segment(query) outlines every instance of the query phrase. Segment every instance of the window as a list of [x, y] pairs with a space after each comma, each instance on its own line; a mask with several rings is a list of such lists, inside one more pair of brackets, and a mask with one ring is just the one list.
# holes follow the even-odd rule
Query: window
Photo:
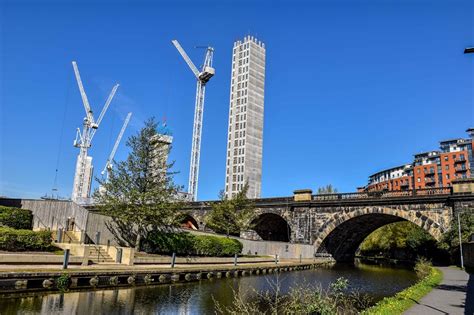
[[445, 170], [449, 170], [449, 165], [445, 165]]
[[419, 176], [417, 179], [417, 182], [421, 182], [421, 178]]

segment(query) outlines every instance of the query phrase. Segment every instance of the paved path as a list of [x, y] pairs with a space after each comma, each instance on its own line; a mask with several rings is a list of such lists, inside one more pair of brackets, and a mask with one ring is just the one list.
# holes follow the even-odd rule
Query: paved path
[[443, 279], [441, 283], [404, 314], [407, 315], [419, 315], [458, 314], [465, 314], [474, 315], [474, 275], [471, 275], [459, 269], [451, 267], [441, 267], [439, 268], [443, 273]]

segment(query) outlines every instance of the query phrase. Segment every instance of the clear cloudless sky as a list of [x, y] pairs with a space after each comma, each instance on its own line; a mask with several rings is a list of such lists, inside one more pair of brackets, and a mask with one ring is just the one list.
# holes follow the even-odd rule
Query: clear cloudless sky
[[[368, 175], [385, 168], [411, 162], [414, 153], [436, 149], [440, 140], [467, 136], [464, 130], [474, 126], [474, 55], [463, 55], [465, 46], [474, 46], [474, 1], [382, 0], [350, 1], [120, 1], [1, 1], [0, 8], [0, 195], [15, 197], [39, 197], [50, 192], [56, 181], [60, 196], [70, 197], [78, 149], [72, 145], [77, 127], [81, 127], [84, 111], [70, 61], [77, 60], [90, 102], [97, 116], [114, 82], [122, 84], [96, 135], [90, 151], [97, 176], [102, 169], [127, 112], [133, 111], [133, 119], [123, 139], [138, 131], [147, 117], [165, 118], [175, 138], [170, 159], [175, 160], [176, 182], [187, 187], [195, 97], [195, 78], [170, 41], [177, 38], [198, 67], [203, 61], [204, 51], [193, 47], [197, 45], [211, 45], [215, 48], [214, 63], [216, 74], [207, 86], [203, 129], [199, 189], [199, 200], [215, 199], [224, 185], [232, 46], [234, 41], [251, 34], [266, 43], [266, 72], [262, 196], [288, 196], [294, 189], [313, 188], [331, 183], [341, 191], [355, 191], [356, 187], [366, 184]], [[127, 157], [127, 148], [123, 140], [115, 159], [121, 160]]]

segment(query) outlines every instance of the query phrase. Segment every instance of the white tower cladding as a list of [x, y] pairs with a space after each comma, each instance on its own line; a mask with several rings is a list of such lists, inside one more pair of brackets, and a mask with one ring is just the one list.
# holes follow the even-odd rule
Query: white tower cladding
[[225, 193], [229, 199], [238, 192], [248, 183], [249, 189], [247, 194], [248, 198], [259, 198], [261, 193], [262, 159], [263, 133], [264, 103], [265, 61], [265, 45], [252, 36], [246, 36], [243, 41], [236, 41], [233, 46], [231, 79], [230, 102], [227, 147]]

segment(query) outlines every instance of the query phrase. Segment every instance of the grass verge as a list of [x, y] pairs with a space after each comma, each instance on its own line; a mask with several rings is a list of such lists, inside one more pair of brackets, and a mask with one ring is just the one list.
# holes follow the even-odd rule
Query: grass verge
[[363, 315], [382, 314], [392, 315], [397, 314], [401, 314], [410, 308], [414, 303], [419, 301], [424, 296], [429, 293], [432, 289], [440, 283], [442, 279], [442, 273], [438, 268], [431, 267], [431, 271], [429, 275], [412, 286], [398, 293], [392, 297], [387, 297], [380, 301], [375, 305], [362, 312]]

